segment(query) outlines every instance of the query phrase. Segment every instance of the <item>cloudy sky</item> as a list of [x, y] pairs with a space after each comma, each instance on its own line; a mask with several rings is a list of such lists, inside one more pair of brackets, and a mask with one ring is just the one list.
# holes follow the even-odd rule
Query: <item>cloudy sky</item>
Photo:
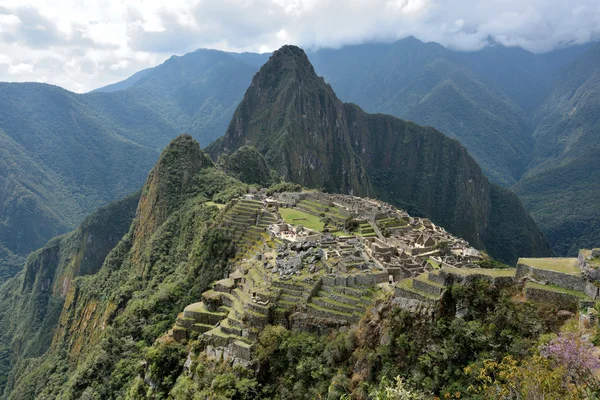
[[411, 35], [425, 41], [435, 41], [452, 48], [466, 51], [480, 49], [491, 39], [510, 46], [520, 46], [537, 53], [566, 46], [600, 39], [600, 0], [254, 0], [0, 0], [0, 81], [41, 81], [55, 84], [77, 92], [83, 92], [126, 78], [138, 70], [159, 64], [173, 54], [182, 54], [202, 47], [238, 51], [268, 52], [288, 42], [308, 48], [332, 47], [372, 41], [391, 41]]

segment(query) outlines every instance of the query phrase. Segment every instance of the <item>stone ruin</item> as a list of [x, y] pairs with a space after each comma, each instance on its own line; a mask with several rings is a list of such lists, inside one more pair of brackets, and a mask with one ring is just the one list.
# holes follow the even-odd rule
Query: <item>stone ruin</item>
[[[265, 191], [259, 190], [233, 202], [223, 209], [217, 218], [218, 227], [231, 233], [237, 249], [236, 256], [230, 263], [230, 273], [220, 280], [195, 303], [188, 306], [179, 316], [170, 334], [178, 341], [199, 338], [207, 354], [226, 358], [245, 365], [250, 362], [258, 334], [267, 324], [278, 324], [307, 331], [322, 332], [355, 323], [362, 317], [376, 292], [386, 285], [395, 292], [399, 304], [405, 304], [411, 309], [427, 309], [442, 297], [448, 282], [467, 279], [456, 271], [476, 268], [481, 255], [465, 241], [450, 234], [427, 219], [414, 217], [383, 202], [344, 195], [335, 195], [317, 192], [281, 193], [269, 198]], [[305, 227], [301, 229], [292, 221], [285, 221], [279, 212], [282, 207], [295, 209], [328, 222], [323, 231], [313, 231]], [[348, 218], [357, 220], [357, 229], [353, 232], [344, 231], [344, 224]]]

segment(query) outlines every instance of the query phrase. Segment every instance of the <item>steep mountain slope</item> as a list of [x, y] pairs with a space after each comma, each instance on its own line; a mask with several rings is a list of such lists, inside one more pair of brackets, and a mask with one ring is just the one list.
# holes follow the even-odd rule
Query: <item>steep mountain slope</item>
[[173, 57], [158, 67], [142, 71], [123, 84], [95, 93], [78, 95], [54, 86], [39, 84], [0, 84], [0, 139], [1, 143], [0, 194], [0, 254], [0, 279], [14, 274], [23, 258], [27, 253], [41, 246], [52, 237], [72, 229], [92, 210], [129, 193], [140, 187], [161, 149], [174, 137], [186, 130], [207, 145], [225, 131], [230, 117], [255, 71], [254, 67], [222, 52], [203, 50], [180, 57]]
[[505, 186], [513, 185], [525, 170], [533, 144], [528, 126], [519, 107], [500, 91], [494, 88], [464, 66], [462, 61], [456, 54], [435, 43], [424, 43], [411, 37], [389, 45], [368, 45], [350, 46], [337, 50], [322, 50], [309, 55], [317, 71], [324, 76], [343, 100], [354, 102], [369, 112], [381, 112], [435, 127], [451, 137], [456, 138], [466, 147], [490, 179]]
[[218, 209], [205, 203], [210, 200], [225, 201], [246, 192], [247, 186], [219, 171], [190, 136], [184, 135], [174, 140], [165, 150], [151, 173], [140, 195], [108, 207], [86, 221], [77, 231], [54, 240], [43, 249], [31, 256], [25, 270], [7, 282], [0, 290], [1, 311], [0, 362], [4, 379], [10, 370], [3, 397], [10, 399], [35, 398], [106, 398], [117, 393], [123, 398], [139, 369], [139, 361], [148, 347], [172, 325], [178, 310], [198, 298], [213, 280], [223, 276], [227, 260], [232, 256], [231, 240], [223, 233], [208, 226]]
[[506, 47], [500, 44], [495, 44], [475, 52], [456, 52], [454, 56], [480, 77], [500, 89], [524, 111], [524, 115], [531, 116], [543, 101], [551, 89], [551, 81], [554, 68], [543, 58], [521, 48], [511, 47]]
[[[322, 187], [335, 192], [348, 192], [360, 195], [368, 194], [370, 190], [366, 174], [346, 134], [348, 128], [343, 105], [323, 79], [317, 77], [311, 64], [301, 50], [295, 47], [286, 47], [275, 53], [254, 78], [244, 98], [233, 117], [222, 143], [222, 150], [232, 152], [246, 144], [251, 144], [264, 154], [269, 165], [276, 167], [285, 179], [312, 187]], [[212, 154], [216, 156], [216, 147], [212, 146]]]
[[41, 249], [31, 254], [22, 272], [0, 288], [0, 354], [11, 354], [0, 360], [0, 389], [5, 387], [10, 369], [17, 360], [41, 356], [49, 347], [52, 341], [53, 330], [57, 323], [66, 294], [70, 290], [73, 280], [80, 276], [95, 274], [100, 268], [106, 256], [127, 231], [134, 216], [139, 194], [133, 195], [99, 210], [89, 217], [73, 232], [53, 239]]
[[[378, 196], [411, 212], [425, 215], [481, 248], [486, 248], [496, 257], [513, 262], [519, 254], [551, 254], [549, 246], [514, 194], [489, 183], [475, 162], [461, 145], [432, 128], [426, 128], [385, 115], [368, 115], [357, 106], [342, 103], [322, 78], [318, 77], [303, 50], [293, 46], [285, 46], [276, 52], [254, 77], [228, 128], [226, 135], [207, 149], [214, 157], [248, 144], [255, 146], [285, 179], [308, 186], [323, 187], [329, 191]], [[498, 221], [511, 221], [510, 229]]]
[[597, 200], [600, 190], [600, 168], [597, 162], [600, 156], [600, 113], [600, 45], [595, 45], [580, 57], [562, 70], [552, 94], [538, 111], [535, 118], [536, 128], [534, 135], [536, 141], [530, 170], [515, 188], [558, 252], [562, 254], [576, 254], [579, 248], [594, 246], [600, 239], [600, 211]]
[[[158, 139], [152, 136], [142, 135], [134, 140], [142, 144], [145, 137], [154, 148], [163, 148], [173, 137], [182, 132], [190, 133], [203, 144], [208, 144], [223, 134], [235, 108], [256, 69], [254, 65], [248, 64], [241, 59], [220, 51], [202, 49], [179, 57], [175, 55], [157, 67], [142, 71], [121, 83], [116, 91], [112, 88], [101, 88], [100, 91], [112, 93], [91, 93], [85, 96], [97, 102], [101, 100], [104, 107], [112, 107], [115, 101], [122, 102], [125, 109], [136, 107], [148, 107], [153, 114], [159, 114], [150, 121], [159, 120], [166, 124], [166, 128], [159, 131], [161, 135]], [[138, 128], [140, 135], [145, 131]]]
[[[16, 255], [23, 256], [42, 245], [53, 236], [71, 229], [92, 210], [112, 200], [122, 197], [141, 185], [143, 177], [157, 155], [154, 150], [136, 144], [107, 127], [106, 120], [92, 113], [79, 96], [54, 86], [35, 84], [0, 84], [0, 129], [1, 153], [0, 183], [0, 245]], [[16, 273], [16, 266], [10, 269]], [[12, 275], [5, 271], [4, 275]]]

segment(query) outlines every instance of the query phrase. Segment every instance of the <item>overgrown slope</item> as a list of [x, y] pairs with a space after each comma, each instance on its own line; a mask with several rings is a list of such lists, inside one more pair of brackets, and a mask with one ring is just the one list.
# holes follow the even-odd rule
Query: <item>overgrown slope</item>
[[[175, 139], [162, 154], [143, 188], [132, 223], [134, 199], [127, 199], [126, 215], [121, 205], [109, 207], [93, 218], [91, 226], [103, 222], [97, 229], [103, 230], [116, 223], [109, 240], [101, 241], [107, 246], [87, 254], [94, 233], [84, 226], [73, 233], [55, 240], [31, 258], [26, 271], [6, 283], [1, 290], [4, 322], [16, 314], [15, 326], [3, 332], [4, 375], [12, 364], [4, 396], [10, 399], [35, 398], [122, 397], [128, 389], [128, 385], [138, 373], [138, 363], [149, 346], [172, 325], [178, 310], [198, 297], [214, 279], [224, 276], [227, 260], [234, 254], [230, 239], [221, 231], [210, 228], [210, 222], [219, 209], [205, 204], [209, 200], [222, 202], [246, 192], [246, 186], [218, 169], [188, 134]], [[102, 257], [114, 246], [108, 256]]]
[[18, 263], [31, 251], [41, 246], [54, 236], [75, 228], [80, 221], [98, 207], [120, 198], [142, 186], [149, 170], [158, 157], [160, 151], [170, 140], [183, 132], [188, 132], [206, 145], [221, 135], [256, 68], [222, 52], [203, 50], [180, 57], [173, 57], [160, 66], [144, 71], [112, 92], [97, 92], [79, 95], [51, 85], [26, 83], [0, 85], [0, 249], [0, 279], [13, 275], [19, 268]]
[[517, 181], [525, 170], [533, 144], [528, 125], [519, 107], [499, 90], [468, 69], [458, 54], [448, 50], [436, 43], [425, 43], [410, 37], [388, 45], [369, 44], [345, 47], [339, 50], [324, 50], [309, 54], [317, 70], [332, 86], [341, 99], [358, 104], [368, 112], [386, 113], [421, 124], [435, 127], [446, 135], [459, 140], [482, 168], [484, 173], [494, 182], [508, 187]]
[[71, 288], [73, 281], [76, 277], [95, 274], [100, 268], [105, 257], [127, 231], [134, 216], [139, 194], [136, 194], [98, 210], [84, 221], [75, 231], [53, 239], [41, 249], [31, 254], [28, 258], [23, 271], [0, 287], [0, 354], [5, 355], [0, 360], [0, 388], [4, 389], [10, 368], [16, 368], [22, 360], [41, 356], [51, 345], [53, 330], [56, 326], [65, 297]]

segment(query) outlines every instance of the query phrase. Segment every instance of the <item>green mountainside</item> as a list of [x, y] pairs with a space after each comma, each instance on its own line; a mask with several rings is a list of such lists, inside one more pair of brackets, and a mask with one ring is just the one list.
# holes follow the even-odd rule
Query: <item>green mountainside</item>
[[162, 154], [141, 193], [100, 210], [87, 219], [76, 231], [52, 240], [42, 249], [30, 256], [24, 270], [0, 287], [0, 368], [5, 399], [42, 398], [85, 398], [92, 393], [101, 398], [110, 398], [135, 376], [144, 350], [172, 324], [177, 311], [197, 298], [212, 281], [223, 275], [226, 260], [232, 256], [231, 240], [219, 231], [210, 230], [210, 222], [218, 209], [205, 203], [210, 200], [222, 202], [246, 192], [246, 186], [217, 169], [190, 136], [184, 135], [174, 140]]
[[529, 171], [515, 187], [515, 191], [519, 194], [530, 211], [559, 253], [575, 255], [579, 248], [595, 246], [600, 239], [600, 211], [597, 200], [600, 193], [600, 168], [597, 161], [600, 156], [600, 82], [600, 45], [595, 45], [573, 62], [562, 69], [556, 82], [554, 90], [538, 111], [535, 118], [536, 128], [534, 136], [536, 142]]
[[219, 168], [231, 176], [245, 183], [250, 184], [257, 185], [261, 187], [268, 187], [282, 180], [275, 171], [271, 170], [267, 162], [260, 152], [251, 146], [242, 146], [235, 151], [230, 155], [224, 155], [219, 158]]
[[263, 154], [269, 164], [287, 180], [309, 187], [324, 188], [328, 191], [376, 196], [413, 213], [424, 215], [470, 241], [476, 247], [488, 249], [493, 256], [512, 262], [521, 254], [551, 254], [549, 246], [514, 194], [488, 182], [475, 162], [461, 145], [432, 128], [426, 128], [389, 116], [365, 113], [358, 106], [342, 103], [322, 77], [318, 77], [303, 50], [293, 46], [286, 46], [276, 52], [254, 77], [228, 128], [226, 135], [207, 148], [213, 158], [222, 153], [231, 152], [249, 143]]
[[[0, 246], [21, 257], [40, 247], [52, 237], [75, 227], [86, 215], [99, 206], [127, 195], [140, 186], [144, 176], [155, 160], [156, 154], [155, 150], [139, 145], [106, 126], [107, 119], [92, 113], [80, 96], [53, 86], [38, 84], [0, 84], [0, 160]], [[0, 272], [0, 276], [9, 276], [18, 271], [17, 266], [12, 268]]]
[[76, 230], [63, 236], [55, 237], [42, 248], [32, 253], [28, 258], [23, 271], [0, 287], [0, 355], [12, 352], [12, 356], [2, 357], [0, 361], [0, 387], [5, 388], [11, 368], [17, 368], [18, 363], [22, 360], [39, 357], [47, 351], [51, 345], [53, 332], [57, 325], [66, 294], [71, 290], [74, 281], [78, 277], [97, 273], [107, 255], [127, 231], [134, 216], [140, 194], [136, 194], [100, 209], [84, 220]]
[[50, 85], [25, 83], [0, 85], [0, 280], [17, 273], [27, 253], [40, 247], [52, 237], [74, 228], [87, 215], [98, 207], [120, 198], [139, 188], [161, 149], [173, 138], [183, 132], [189, 132], [206, 145], [225, 132], [230, 117], [255, 71], [254, 67], [222, 52], [202, 50], [180, 57], [173, 57], [158, 67], [140, 72], [127, 82], [111, 89], [123, 89], [108, 93], [108, 88], [102, 91], [80, 95]]
[[[43, 84], [0, 84], [0, 137], [2, 157], [0, 174], [0, 279], [13, 275], [20, 269], [26, 255], [54, 236], [72, 229], [93, 210], [138, 189], [160, 150], [174, 137], [186, 131], [206, 146], [223, 134], [253, 75], [270, 55], [199, 50], [179, 57], [175, 56], [158, 66], [141, 71], [124, 81], [81, 95]], [[581, 57], [588, 46], [576, 46], [540, 55], [497, 45], [472, 53], [452, 52], [438, 45], [410, 38], [390, 44], [350, 46], [335, 50], [319, 50], [308, 54], [318, 73], [323, 75], [342, 100], [354, 102], [369, 112], [383, 112], [434, 127], [463, 144], [491, 181], [506, 186], [514, 185], [526, 171], [561, 152], [544, 133], [561, 126], [550, 103], [566, 105], [554, 95], [539, 110], [535, 119], [530, 117], [546, 95], [553, 92], [553, 78], [561, 66]], [[574, 251], [582, 226], [558, 210], [559, 204], [574, 204], [581, 221], [587, 221], [594, 212], [583, 211], [590, 195], [583, 182], [571, 187], [572, 178], [561, 181], [565, 186], [548, 185], [543, 173], [529, 173], [515, 189], [526, 198], [532, 192], [557, 191], [541, 212], [536, 199], [526, 200], [526, 204], [549, 237], [552, 245], [558, 252]], [[350, 158], [341, 164], [359, 172], [362, 167]], [[592, 90], [577, 102], [595, 104]], [[562, 201], [560, 193], [578, 193]], [[556, 227], [543, 215], [552, 215]], [[357, 186], [357, 182], [345, 182], [346, 187]], [[578, 153], [572, 151], [569, 160], [574, 159]]]
[[[288, 329], [276, 322], [259, 331], [252, 365], [243, 365], [206, 355], [207, 344], [197, 337], [181, 342], [172, 339], [174, 322], [182, 320], [187, 305], [218, 293], [232, 297], [250, 294], [217, 292], [241, 277], [230, 272], [248, 260], [260, 266], [267, 261], [239, 243], [247, 236], [235, 238], [222, 224], [241, 224], [251, 207], [262, 202], [240, 199], [250, 188], [216, 166], [189, 135], [181, 135], [164, 150], [140, 193], [101, 209], [84, 221], [77, 230], [55, 239], [29, 257], [25, 269], [0, 286], [0, 387], [2, 399], [244, 399], [269, 398], [278, 399], [351, 398], [367, 399], [388, 392], [396, 375], [422, 398], [448, 394], [457, 398], [470, 398], [469, 387], [478, 384], [481, 374], [470, 374], [467, 367], [479, 369], [484, 360], [529, 360], [542, 335], [557, 331], [566, 318], [548, 305], [514, 301], [515, 288], [495, 286], [496, 278], [447, 287], [435, 282], [444, 277], [434, 270], [429, 275], [433, 281], [420, 276], [419, 285], [444, 292], [441, 296], [425, 295], [426, 300], [436, 298], [440, 308], [413, 308], [416, 301], [396, 296], [393, 291], [347, 287], [344, 295], [339, 286], [322, 286], [314, 300], [340, 310], [354, 309], [356, 301], [369, 310], [344, 329], [330, 329], [321, 333]], [[490, 270], [477, 268], [480, 276], [498, 277], [498, 282], [515, 274], [515, 269]], [[269, 289], [289, 300], [298, 287], [288, 281]], [[245, 283], [258, 283], [263, 275], [258, 267], [243, 276]], [[244, 149], [246, 159], [256, 166], [265, 161], [253, 149]], [[315, 311], [351, 317], [349, 313], [311, 304]], [[249, 301], [245, 315], [256, 315], [263, 305]], [[390, 124], [409, 124], [413, 130], [421, 128], [386, 116]], [[220, 316], [224, 312], [204, 310], [202, 315]], [[534, 374], [551, 374], [552, 368], [536, 369]], [[237, 327], [223, 323], [218, 329], [235, 331]], [[264, 243], [279, 246], [263, 232]], [[551, 380], [549, 390], [565, 390]], [[454, 140], [446, 139], [458, 151], [465, 152]], [[532, 377], [531, 373], [522, 377], [526, 384]], [[357, 106], [343, 105], [359, 112]], [[303, 282], [302, 274], [293, 282]]]

